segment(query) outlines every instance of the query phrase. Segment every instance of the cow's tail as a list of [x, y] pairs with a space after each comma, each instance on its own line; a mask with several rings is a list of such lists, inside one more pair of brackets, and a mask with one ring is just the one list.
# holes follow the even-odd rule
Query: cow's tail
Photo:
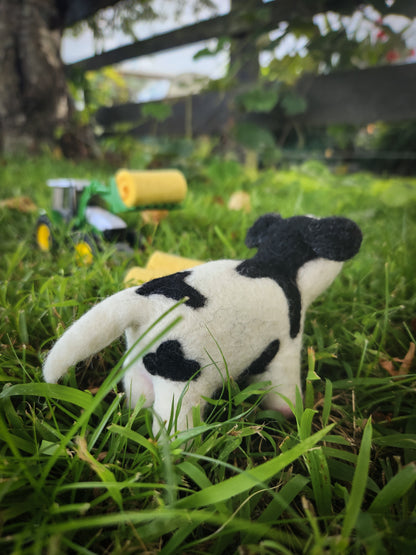
[[145, 321], [146, 316], [143, 312], [147, 303], [143, 302], [143, 297], [136, 294], [137, 286], [114, 294], [96, 305], [68, 328], [55, 344], [49, 353], [43, 367], [43, 375], [46, 382], [55, 383], [65, 374], [69, 367], [100, 351], [120, 336], [128, 327], [139, 324], [138, 320]]

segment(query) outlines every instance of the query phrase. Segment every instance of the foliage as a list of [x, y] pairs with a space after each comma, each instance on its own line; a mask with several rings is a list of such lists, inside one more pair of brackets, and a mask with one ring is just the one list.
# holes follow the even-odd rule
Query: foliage
[[[416, 143], [416, 123], [413, 121], [408, 121], [392, 124], [387, 124], [380, 122], [369, 127], [358, 134], [356, 141], [357, 145], [374, 151], [379, 154], [376, 159], [367, 163], [365, 166], [373, 171], [379, 171], [381, 170], [405, 174], [414, 174], [416, 167], [416, 156], [414, 150], [414, 146]], [[391, 159], [389, 155], [392, 148], [398, 153], [398, 157]]]
[[[125, 35], [130, 37], [134, 40], [139, 40], [136, 35], [135, 24], [139, 21], [152, 21], [157, 18], [162, 20], [169, 16], [176, 19], [183, 10], [183, 3], [178, 0], [171, 1], [169, 7], [171, 11], [167, 10], [166, 4], [162, 3], [156, 3], [152, 0], [117, 0], [111, 8], [100, 10], [92, 17], [85, 21], [74, 26], [69, 30], [75, 35], [81, 33], [87, 26], [91, 29], [94, 35], [94, 39], [98, 42], [106, 36], [109, 32], [120, 31]], [[215, 3], [211, 0], [192, 0], [188, 6], [197, 17], [202, 9], [207, 8], [213, 12], [216, 8]]]
[[260, 112], [270, 112], [275, 106], [279, 99], [279, 86], [277, 83], [266, 89], [261, 87], [259, 82], [257, 86], [250, 89], [239, 95], [238, 99], [247, 112], [253, 111]]
[[293, 19], [289, 24], [281, 25], [277, 33], [272, 33], [269, 42], [264, 39], [261, 43], [262, 47], [271, 52], [269, 64], [265, 67], [264, 72], [272, 81], [279, 80], [293, 85], [303, 72], [322, 73], [329, 73], [333, 71], [367, 67], [405, 61], [415, 54], [406, 42], [413, 23], [410, 19], [403, 16], [394, 22], [391, 16], [382, 17], [375, 9], [368, 6], [359, 9], [349, 16], [342, 16], [334, 12], [322, 13], [307, 21], [301, 18]]
[[150, 117], [159, 122], [163, 121], [171, 115], [172, 109], [170, 105], [163, 103], [159, 103], [153, 102], [155, 103], [146, 103], [142, 108], [142, 115], [145, 117]]
[[133, 24], [138, 20], [146, 20], [150, 21], [156, 18], [157, 14], [154, 11], [151, 0], [122, 0], [117, 2], [109, 9], [98, 11], [94, 17], [90, 18], [85, 22], [80, 23], [71, 28], [71, 32], [76, 35], [84, 31], [86, 24], [93, 32], [96, 40], [104, 38], [107, 33], [116, 29], [120, 30], [127, 35], [135, 38]]
[[68, 84], [71, 95], [77, 107], [76, 118], [84, 125], [92, 123], [95, 114], [100, 107], [123, 103], [127, 102], [130, 98], [130, 91], [125, 78], [123, 77], [121, 73], [112, 67], [107, 67], [97, 71], [80, 72], [72, 70]]
[[[383, 17], [373, 8], [366, 6], [358, 9], [350, 16], [342, 16], [334, 12], [321, 13], [307, 20], [301, 17], [295, 18], [288, 23], [283, 23], [273, 32], [257, 39], [257, 46], [263, 57], [260, 78], [239, 97], [245, 112], [270, 112], [270, 117], [277, 120], [283, 116], [286, 126], [276, 131], [279, 144], [290, 148], [293, 142], [290, 137], [296, 136], [298, 148], [306, 146], [311, 149], [317, 132], [299, 128], [298, 124], [293, 126], [294, 133], [288, 134], [287, 129], [292, 117], [303, 113], [307, 108], [307, 102], [291, 88], [304, 73], [325, 74], [338, 71], [414, 61], [416, 52], [408, 44], [408, 39], [412, 34], [414, 21], [402, 16], [394, 21], [390, 16]], [[329, 126], [328, 131], [318, 130], [321, 148], [349, 148], [359, 145], [363, 130], [358, 126], [338, 126]], [[381, 153], [378, 160], [366, 166], [372, 169], [399, 170], [405, 173], [413, 170], [413, 161], [399, 162], [395, 159], [389, 164]], [[387, 142], [391, 135], [398, 136], [394, 129], [401, 126], [391, 126], [391, 132], [385, 131], [384, 149], [376, 144], [375, 151], [389, 151], [396, 141]], [[412, 151], [413, 135], [402, 134], [400, 144], [405, 151]], [[252, 41], [254, 37], [248, 37], [247, 41]]]
[[[138, 213], [131, 220], [143, 237], [143, 249], [131, 255], [106, 246], [90, 267], [78, 267], [69, 246], [44, 255], [32, 247], [35, 215], [0, 207], [2, 231], [0, 280], [0, 381], [0, 469], [1, 553], [228, 553], [411, 553], [415, 551], [416, 457], [415, 367], [409, 346], [415, 342], [416, 181], [412, 179], [380, 179], [365, 173], [337, 176], [320, 163], [311, 160], [300, 167], [247, 173], [235, 160], [214, 156], [215, 145], [206, 141], [130, 145], [130, 155], [150, 167], [177, 166], [186, 173], [190, 189], [185, 204], [156, 226], [142, 223]], [[363, 229], [364, 241], [360, 254], [345, 266], [343, 273], [308, 313], [302, 361], [305, 378], [304, 401], [298, 396], [292, 421], [261, 408], [262, 387], [227, 384], [228, 397], [210, 401], [213, 409], [203, 425], [195, 416], [195, 428], [171, 438], [152, 438], [150, 410], [127, 410], [119, 385], [123, 347], [120, 341], [75, 369], [57, 386], [42, 383], [41, 362], [54, 339], [97, 300], [121, 288], [123, 276], [130, 265], [143, 265], [154, 248], [200, 259], [248, 256], [244, 241], [246, 228], [262, 213], [279, 210], [285, 217], [300, 213], [341, 214], [355, 219]], [[48, 207], [50, 199], [44, 180], [59, 175], [107, 180], [117, 169], [103, 163], [76, 164], [46, 155], [39, 158], [3, 159], [0, 168], [3, 198], [28, 194], [41, 207]], [[251, 195], [252, 213], [227, 210], [229, 195], [242, 188]], [[398, 207], [393, 193], [398, 186], [407, 193]]]

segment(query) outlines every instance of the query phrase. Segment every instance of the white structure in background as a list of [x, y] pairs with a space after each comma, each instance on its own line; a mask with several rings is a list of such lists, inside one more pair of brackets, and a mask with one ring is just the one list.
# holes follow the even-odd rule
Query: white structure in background
[[130, 99], [134, 102], [142, 102], [158, 100], [164, 98], [174, 98], [199, 93], [208, 83], [211, 78], [207, 75], [189, 72], [178, 74], [170, 74], [154, 73], [130, 70], [130, 71], [119, 69], [120, 76], [125, 80], [130, 93]]

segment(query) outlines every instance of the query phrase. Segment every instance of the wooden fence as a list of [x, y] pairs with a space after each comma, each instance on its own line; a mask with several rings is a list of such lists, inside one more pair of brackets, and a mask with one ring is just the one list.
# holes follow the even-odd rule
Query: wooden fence
[[[293, 88], [306, 102], [306, 111], [290, 119], [295, 123], [313, 126], [344, 123], [349, 124], [365, 124], [377, 121], [396, 122], [416, 119], [416, 64], [395, 65], [321, 75], [304, 75]], [[315, 12], [317, 3], [303, 0], [274, 0], [264, 4], [259, 0], [234, 0], [232, 10], [228, 14], [210, 19], [118, 48], [68, 66], [68, 70], [84, 71], [97, 69], [131, 58], [135, 58], [220, 36], [227, 36], [241, 43], [258, 35], [276, 28], [281, 21], [290, 21], [295, 17], [311, 18]], [[229, 127], [230, 119], [235, 119], [234, 101], [236, 90], [225, 93], [204, 93], [185, 98], [164, 100], [172, 106], [172, 114], [158, 125], [145, 119], [142, 112], [143, 104], [130, 103], [117, 106], [101, 108], [97, 114], [97, 123], [109, 130], [115, 123], [133, 123], [133, 133], [141, 135], [158, 133], [172, 135], [192, 135], [221, 133]], [[286, 117], [279, 106], [269, 115], [253, 114], [253, 119], [274, 131], [283, 127]], [[333, 9], [340, 13], [349, 14], [362, 2], [357, 0], [320, 0], [321, 11]], [[416, 2], [405, 0], [395, 0], [394, 12], [416, 17]], [[372, 4], [383, 12], [388, 9], [384, 0], [373, 0]]]

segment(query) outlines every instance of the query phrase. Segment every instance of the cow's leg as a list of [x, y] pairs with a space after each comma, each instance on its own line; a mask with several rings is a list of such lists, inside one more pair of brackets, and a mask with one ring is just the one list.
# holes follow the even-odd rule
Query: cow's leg
[[153, 380], [155, 399], [153, 407], [154, 411], [153, 430], [155, 437], [162, 426], [168, 427], [169, 423], [172, 422], [171, 434], [175, 431], [183, 431], [193, 427], [193, 415], [194, 407], [199, 407], [199, 409], [206, 404], [201, 398], [201, 395], [209, 395], [211, 392], [202, 391], [197, 381], [191, 380], [187, 382], [169, 380], [155, 375]]
[[142, 362], [143, 361], [137, 361], [131, 364], [127, 364], [128, 368], [124, 374], [123, 381], [124, 388], [129, 406], [134, 407], [137, 403], [142, 395], [145, 397], [145, 402], [143, 406], [146, 408], [151, 407], [154, 401], [153, 378], [146, 370]]
[[286, 398], [294, 405], [296, 401], [296, 390], [302, 391], [301, 385], [300, 366], [300, 352], [301, 342], [300, 337], [293, 340], [287, 339], [287, 344], [280, 345], [279, 350], [273, 359], [269, 362], [265, 371], [252, 377], [252, 381], [267, 381], [271, 382], [271, 387], [270, 392], [266, 394], [263, 400], [263, 406], [266, 408], [279, 411], [286, 416], [291, 416], [292, 412], [289, 405], [284, 398]]

